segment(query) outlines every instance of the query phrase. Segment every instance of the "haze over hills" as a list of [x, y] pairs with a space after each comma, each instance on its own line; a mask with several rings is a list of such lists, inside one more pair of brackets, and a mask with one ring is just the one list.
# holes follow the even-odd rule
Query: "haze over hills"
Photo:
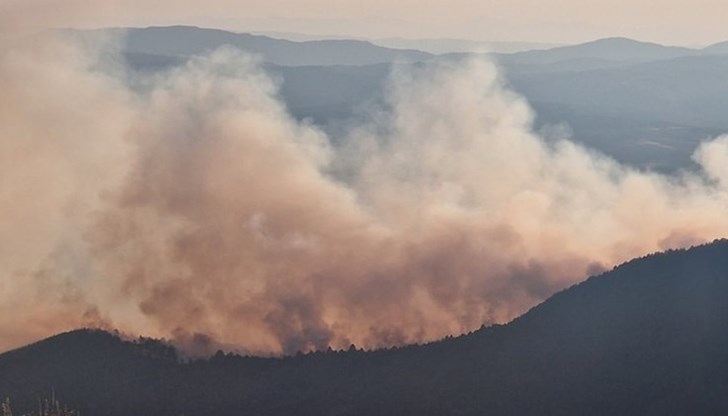
[[[302, 37], [296, 40], [285, 39], [285, 35], [279, 34], [283, 39], [259, 34], [237, 33], [215, 29], [200, 28], [191, 26], [170, 26], [164, 27], [105, 29], [124, 34], [124, 48], [126, 52], [175, 56], [199, 55], [225, 45], [236, 47], [251, 53], [258, 54], [267, 62], [286, 66], [309, 65], [363, 65], [390, 62], [409, 62], [426, 61], [437, 55], [461, 55], [468, 52], [492, 51], [499, 61], [507, 65], [550, 65], [568, 62], [590, 61], [617, 64], [638, 63], [687, 56], [725, 53], [725, 43], [718, 43], [702, 49], [668, 46], [618, 37], [601, 39], [581, 44], [564, 46], [555, 44], [516, 42], [483, 42], [452, 39], [408, 39], [392, 38], [369, 41], [347, 38], [331, 37], [313, 40]], [[446, 52], [460, 44], [460, 54]], [[498, 48], [521, 50], [509, 53]]]
[[525, 51], [500, 57], [505, 64], [532, 64], [539, 65], [581, 59], [598, 59], [607, 61], [630, 62], [642, 62], [654, 60], [666, 59], [700, 53], [693, 49], [683, 47], [665, 46], [653, 43], [641, 42], [625, 38], [605, 38], [577, 45], [564, 46], [537, 51]]
[[431, 55], [424, 52], [413, 50], [397, 50], [380, 47], [366, 41], [347, 39], [338, 39], [296, 42], [263, 36], [184, 26], [154, 27], [139, 29], [134, 28], [124, 29], [124, 48], [126, 52], [182, 57], [202, 54], [226, 45], [239, 48], [253, 54], [258, 55], [265, 61], [273, 64], [289, 66], [312, 65], [363, 65], [387, 62], [412, 62], [430, 59]]
[[569, 415], [598, 414], [650, 415], [681, 414], [720, 414], [728, 411], [728, 303], [728, 241], [722, 240], [686, 250], [675, 250], [636, 259], [557, 294], [509, 324], [485, 328], [467, 335], [420, 346], [374, 351], [322, 352], [287, 358], [249, 358], [219, 354], [208, 360], [180, 361], [175, 349], [153, 340], [124, 341], [106, 332], [84, 330], [67, 333], [0, 355], [0, 397], [11, 396], [19, 408], [35, 406], [37, 396], [51, 391], [84, 414], [105, 415], [155, 414], [160, 416], [185, 414], [338, 415], [548, 414]]
[[481, 53], [485, 52], [504, 53], [504, 54], [534, 50], [542, 50], [562, 46], [564, 45], [556, 43], [491, 41], [478, 41], [462, 39], [418, 39], [396, 38], [383, 38], [379, 39], [372, 39], [371, 42], [380, 46], [398, 49], [414, 49], [423, 51], [434, 54], [461, 53]]
[[[583, 44], [508, 54], [490, 54], [503, 68], [503, 76], [510, 87], [527, 98], [536, 111], [536, 129], [564, 126], [573, 133], [573, 139], [632, 166], [663, 171], [693, 168], [692, 153], [701, 140], [719, 135], [727, 130], [725, 109], [728, 102], [728, 91], [723, 76], [728, 56], [721, 53], [721, 44], [711, 45], [701, 50], [666, 46], [620, 38], [608, 38]], [[221, 31], [186, 27], [131, 29], [124, 51], [131, 66], [144, 71], [162, 70], [184, 63], [188, 57], [227, 43], [258, 54], [266, 60], [267, 70], [281, 81], [281, 95], [293, 115], [301, 119], [309, 118], [329, 132], [353, 123], [380, 101], [393, 66], [422, 61], [461, 60], [474, 56], [469, 54], [447, 54], [438, 56], [414, 51], [389, 49], [358, 41], [328, 40], [313, 42], [295, 42]], [[352, 51], [347, 42], [352, 42], [366, 52], [342, 53], [342, 49]]]
[[359, 38], [347, 36], [323, 35], [314, 35], [299, 33], [267, 31], [259, 32], [255, 31], [250, 33], [274, 38], [301, 42], [301, 41], [354, 39], [367, 41], [386, 48], [418, 50], [432, 54], [461, 53], [477, 53], [484, 52], [511, 53], [532, 50], [547, 49], [564, 45], [559, 43], [531, 42], [487, 41], [481, 41], [465, 39], [439, 38], [428, 39], [395, 37], [383, 38]]
[[686, 167], [690, 165], [690, 156], [700, 141], [728, 131], [726, 112], [728, 104], [728, 84], [723, 77], [728, 66], [728, 55], [681, 57], [620, 67], [579, 71], [564, 71], [520, 73], [510, 72], [509, 81], [514, 89], [528, 98], [541, 122], [549, 124], [566, 121], [574, 129], [574, 137], [622, 161], [639, 166]]

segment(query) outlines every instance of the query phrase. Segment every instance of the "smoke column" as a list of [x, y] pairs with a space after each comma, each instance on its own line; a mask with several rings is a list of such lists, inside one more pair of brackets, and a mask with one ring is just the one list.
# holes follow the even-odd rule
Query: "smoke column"
[[79, 45], [60, 36], [44, 35], [2, 44], [0, 55], [0, 349], [10, 348], [68, 328], [92, 325], [172, 339], [192, 353], [206, 353], [220, 345], [246, 352], [272, 354], [355, 345], [370, 348], [430, 340], [509, 320], [560, 289], [640, 254], [711, 240], [728, 234], [728, 137], [703, 143], [694, 156], [702, 171], [671, 176], [635, 171], [564, 139], [546, 141], [532, 131], [532, 112], [522, 98], [504, 88], [496, 67], [488, 62], [444, 63], [396, 70], [389, 81], [387, 110], [334, 141], [312, 125], [294, 120], [276, 96], [276, 86], [250, 57], [225, 49], [144, 81], [145, 89], [131, 88], [109, 45]]

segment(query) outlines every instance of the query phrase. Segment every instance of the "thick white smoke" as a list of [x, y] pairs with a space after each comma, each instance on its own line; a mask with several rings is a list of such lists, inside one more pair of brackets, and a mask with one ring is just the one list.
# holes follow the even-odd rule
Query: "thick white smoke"
[[648, 252], [710, 240], [728, 234], [728, 139], [722, 137], [702, 145], [694, 155], [703, 172], [672, 177], [635, 171], [565, 140], [547, 142], [532, 131], [532, 113], [524, 100], [504, 88], [495, 66], [487, 62], [445, 63], [401, 69], [392, 76], [386, 112], [334, 142], [315, 127], [292, 119], [276, 96], [276, 86], [249, 57], [225, 49], [147, 81], [144, 92], [127, 87], [120, 70], [108, 71], [107, 52], [84, 49], [55, 37], [4, 47], [0, 52], [0, 284], [0, 348], [8, 348], [77, 325], [101, 325], [173, 339], [199, 353], [222, 344], [248, 352], [275, 353], [350, 345], [373, 347], [428, 340], [511, 319], [558, 290], [604, 268]]

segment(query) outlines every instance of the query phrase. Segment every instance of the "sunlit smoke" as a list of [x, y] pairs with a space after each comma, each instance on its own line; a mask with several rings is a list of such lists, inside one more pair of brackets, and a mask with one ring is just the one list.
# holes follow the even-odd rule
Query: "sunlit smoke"
[[135, 89], [108, 49], [47, 35], [0, 49], [0, 267], [0, 348], [9, 348], [74, 326], [97, 325], [172, 339], [193, 353], [206, 353], [221, 346], [251, 353], [283, 353], [354, 345], [370, 348], [430, 340], [511, 319], [556, 291], [615, 264], [649, 252], [711, 240], [728, 234], [728, 139], [724, 137], [702, 144], [693, 157], [704, 169], [699, 173], [669, 176], [632, 170], [566, 139], [545, 141], [532, 130], [533, 115], [525, 100], [504, 88], [496, 66], [480, 61], [396, 67], [388, 86], [386, 109], [334, 141], [314, 126], [293, 119], [277, 97], [277, 86], [260, 68], [256, 60], [232, 50], [220, 50], [166, 73], [150, 75]]

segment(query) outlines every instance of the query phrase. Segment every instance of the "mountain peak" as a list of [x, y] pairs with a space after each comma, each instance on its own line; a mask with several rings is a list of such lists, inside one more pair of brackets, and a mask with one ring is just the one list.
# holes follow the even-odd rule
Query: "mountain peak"
[[728, 41], [724, 41], [716, 43], [715, 43], [708, 46], [702, 49], [703, 53], [714, 54], [728, 54]]
[[624, 37], [610, 37], [594, 40], [589, 42], [573, 45], [559, 47], [543, 50], [529, 51], [506, 55], [506, 60], [517, 63], [540, 64], [549, 64], [557, 62], [578, 59], [599, 59], [622, 62], [636, 62], [665, 59], [694, 54], [698, 52], [688, 48], [662, 45], [654, 43], [640, 41]]

